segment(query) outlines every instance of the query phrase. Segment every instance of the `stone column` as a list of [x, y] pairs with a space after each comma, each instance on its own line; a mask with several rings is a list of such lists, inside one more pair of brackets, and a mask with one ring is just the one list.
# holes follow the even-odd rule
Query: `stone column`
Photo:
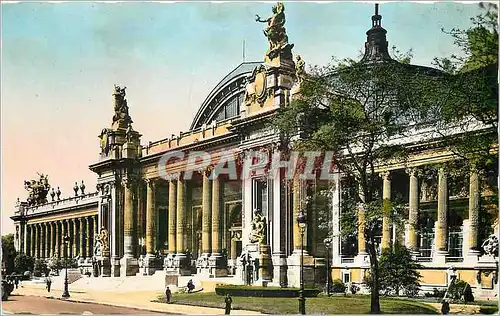
[[177, 181], [177, 199], [176, 218], [177, 222], [176, 231], [177, 236], [176, 239], [176, 250], [177, 252], [173, 262], [174, 267], [176, 272], [181, 275], [190, 275], [190, 263], [185, 253], [185, 245], [184, 238], [185, 234], [186, 218], [185, 219], [186, 214], [185, 187], [184, 179], [180, 175]]
[[384, 249], [391, 247], [391, 225], [390, 221], [391, 201], [390, 202], [391, 196], [391, 184], [390, 171], [385, 171], [387, 172], [382, 173], [383, 181], [383, 215], [381, 248]]
[[75, 218], [72, 219], [73, 227], [73, 234], [72, 241], [73, 245], [72, 249], [73, 253], [72, 256], [73, 258], [77, 256], [77, 250], [78, 252], [77, 244], [78, 240], [77, 233], [77, 219]]
[[408, 224], [409, 222], [408, 235], [408, 244], [413, 256], [417, 256], [419, 254], [418, 249], [418, 245], [417, 241], [418, 237], [417, 233], [418, 225], [419, 201], [419, 193], [418, 172], [418, 168], [411, 168], [409, 171], [410, 178], [409, 179], [409, 217]]
[[49, 227], [48, 223], [44, 223], [43, 226], [45, 239], [44, 240], [45, 247], [44, 248], [44, 258], [49, 258], [50, 256], [50, 235]]
[[54, 223], [55, 229], [55, 251], [58, 259], [59, 258], [61, 257], [60, 241], [60, 238], [59, 221], [55, 221]]
[[445, 256], [448, 254], [447, 249], [447, 223], [448, 201], [448, 196], [447, 175], [445, 170], [442, 166], [438, 173], [438, 208], [437, 212], [436, 235], [436, 255], [441, 256]]
[[146, 179], [146, 220], [146, 256], [144, 262], [144, 268], [143, 275], [150, 275], [154, 274], [155, 270], [155, 257], [154, 253], [155, 249], [156, 225], [155, 198], [155, 184], [154, 180], [150, 179]]
[[221, 177], [217, 175], [213, 177], [212, 186], [212, 220], [211, 224], [212, 228], [212, 253], [209, 259], [210, 275], [214, 277], [218, 277], [227, 276], [227, 267], [225, 262], [222, 257], [222, 238], [220, 230], [220, 226], [223, 219], [222, 214], [221, 205], [223, 200], [222, 191], [223, 186]]
[[212, 235], [212, 205], [213, 201], [211, 200], [212, 194], [211, 190], [212, 188], [209, 177], [208, 171], [203, 171], [202, 174], [203, 179], [202, 186], [202, 256], [206, 258], [210, 255], [211, 251]]
[[[302, 210], [307, 214], [307, 210], [303, 209], [303, 201], [306, 197], [306, 186], [304, 181], [297, 178], [293, 180], [293, 212], [292, 216], [293, 224], [293, 239], [294, 251], [297, 255], [301, 255], [301, 235], [299, 226], [297, 221], [297, 217], [298, 213]], [[304, 256], [308, 255], [307, 248], [307, 228], [304, 234]]]
[[172, 255], [176, 253], [176, 211], [177, 207], [176, 202], [177, 191], [176, 187], [177, 185], [176, 181], [169, 181], [169, 194], [168, 217], [168, 252]]
[[184, 198], [185, 191], [185, 187], [184, 180], [180, 177], [177, 182], [177, 204], [176, 213], [177, 223], [176, 234], [177, 232], [176, 245], [177, 255], [184, 255], [184, 239], [185, 217], [185, 196]]
[[36, 237], [35, 239], [36, 233], [36, 225], [31, 224], [30, 227], [30, 256], [35, 257], [36, 257]]
[[478, 249], [478, 229], [479, 223], [480, 201], [481, 197], [479, 176], [478, 171], [474, 165], [470, 170], [469, 197], [469, 221], [470, 229], [469, 227], [468, 249], [469, 247], [468, 256], [476, 256], [480, 255], [480, 251]]
[[365, 204], [366, 203], [364, 191], [363, 191], [361, 186], [359, 185], [358, 189], [358, 193], [360, 201], [357, 206], [358, 228], [358, 254], [355, 259], [356, 263], [360, 265], [368, 265], [369, 261], [368, 260], [368, 254], [366, 250], [365, 227], [366, 223]]
[[86, 256], [87, 258], [91, 258], [93, 256], [91, 246], [91, 241], [90, 222], [90, 217], [85, 217], [86, 225]]
[[61, 223], [61, 234], [62, 252], [62, 258], [67, 258], [68, 254], [68, 250], [67, 245], [64, 241], [64, 238], [67, 234], [67, 229], [66, 224], [67, 220], [62, 220]]
[[79, 246], [80, 246], [79, 255], [81, 258], [85, 258], [85, 253], [84, 242], [85, 236], [83, 226], [83, 218], [78, 218], [79, 224]]
[[132, 179], [126, 179], [124, 182], [124, 243], [124, 257], [133, 258], [133, 227], [134, 229], [133, 220], [134, 222], [133, 213], [134, 210], [133, 205], [133, 195], [134, 185]]
[[341, 185], [340, 174], [337, 173], [333, 181], [332, 206], [332, 232], [333, 234], [331, 246], [332, 247], [330, 255], [332, 260], [331, 261], [332, 265], [341, 265], [341, 229], [340, 225], [341, 215], [341, 192], [342, 188]]
[[40, 237], [41, 251], [40, 257], [43, 258], [47, 258], [47, 245], [49, 241], [47, 237], [48, 236], [47, 231], [47, 223], [43, 223], [39, 225], [41, 225], [42, 233]]

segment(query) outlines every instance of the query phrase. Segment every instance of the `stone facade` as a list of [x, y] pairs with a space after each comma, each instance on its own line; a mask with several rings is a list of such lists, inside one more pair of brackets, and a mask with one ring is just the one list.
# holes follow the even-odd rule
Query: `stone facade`
[[[100, 135], [100, 150], [98, 161], [89, 166], [98, 176], [98, 191], [34, 206], [21, 202], [15, 207], [16, 247], [20, 251], [37, 258], [76, 257], [85, 264], [97, 259], [102, 269], [99, 275], [117, 277], [163, 273], [169, 276], [199, 274], [208, 278], [232, 275], [243, 283], [299, 286], [300, 260], [303, 255], [305, 283], [309, 284], [325, 282], [325, 255], [330, 256], [332, 277], [350, 283], [361, 283], [369, 265], [363, 233], [355, 240], [341, 239], [340, 230], [342, 193], [346, 185], [338, 172], [333, 179], [325, 181], [288, 180], [284, 173], [270, 174], [256, 169], [245, 178], [213, 177], [215, 166], [209, 165], [199, 170], [186, 170], [185, 160], [166, 164], [165, 155], [181, 152], [206, 151], [216, 162], [224, 158], [225, 153], [231, 152], [238, 167], [244, 164], [244, 156], [250, 152], [262, 152], [269, 156], [278, 151], [280, 137], [261, 123], [282, 107], [287, 106], [294, 94], [301, 92], [292, 55], [293, 44], [288, 44], [288, 38], [277, 48], [272, 44], [262, 63], [242, 63], [218, 84], [204, 102], [188, 131], [141, 146], [141, 134], [133, 130], [124, 88], [114, 87], [115, 111], [110, 128], [104, 128]], [[422, 179], [422, 171], [426, 165], [438, 163], [444, 165], [454, 157], [445, 149], [434, 146], [424, 131], [417, 131], [407, 142], [414, 144], [416, 139], [419, 146], [405, 165], [388, 165], [376, 167], [381, 176], [381, 189], [385, 208], [389, 208], [395, 193], [407, 195], [408, 215], [405, 232], [397, 232], [385, 213], [380, 239], [380, 248], [389, 248], [398, 238], [410, 248], [415, 258], [426, 267], [421, 271], [424, 288], [445, 287], [451, 274], [457, 275], [478, 289], [490, 295], [497, 287], [497, 257], [481, 257], [479, 234], [480, 206], [492, 193], [481, 187], [480, 171], [474, 169], [464, 175], [469, 178], [468, 194], [450, 197], [448, 175], [444, 167], [438, 170], [435, 196], [429, 195], [430, 189]], [[319, 217], [312, 206], [303, 204], [309, 195], [323, 186], [333, 190], [330, 206], [332, 245], [329, 254], [321, 242], [328, 232], [322, 231]], [[365, 60], [371, 58], [384, 61], [388, 58], [386, 32], [377, 19], [367, 35]], [[255, 210], [259, 210], [265, 219], [265, 237], [258, 242], [250, 241]], [[101, 228], [109, 232], [108, 251], [95, 255], [96, 236]], [[454, 209], [468, 209], [467, 218], [450, 223]], [[306, 209], [307, 227], [302, 231], [296, 220], [297, 213]], [[363, 231], [365, 211], [361, 208], [357, 211], [359, 233]], [[498, 217], [493, 219], [492, 227], [498, 233]], [[71, 243], [64, 243], [61, 238], [67, 234]], [[167, 180], [165, 173], [177, 175]]]

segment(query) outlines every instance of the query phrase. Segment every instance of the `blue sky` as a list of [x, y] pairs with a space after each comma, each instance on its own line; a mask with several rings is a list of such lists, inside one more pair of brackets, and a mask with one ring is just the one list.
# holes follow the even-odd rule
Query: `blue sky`
[[[210, 91], [222, 78], [242, 61], [242, 42], [246, 41], [246, 61], [262, 61], [268, 43], [262, 32], [264, 25], [254, 21], [256, 13], [265, 18], [270, 15], [272, 3], [92, 3], [31, 3], [2, 3], [2, 12], [2, 227], [4, 232], [12, 230], [10, 217], [17, 197], [26, 198], [22, 180], [36, 177], [36, 171], [49, 174], [50, 183], [69, 194], [75, 181], [85, 180], [90, 191], [95, 186], [96, 178], [88, 169], [88, 165], [97, 160], [99, 149], [97, 136], [102, 128], [109, 127], [113, 113], [111, 95], [114, 83], [126, 85], [130, 109], [135, 129], [143, 134], [143, 143], [160, 139], [188, 128], [199, 106]], [[300, 53], [308, 64], [326, 64], [333, 56], [355, 58], [363, 48], [374, 9], [373, 3], [347, 2], [319, 3], [285, 3], [289, 41], [295, 44], [294, 52]], [[479, 12], [478, 4], [448, 3], [421, 4], [417, 3], [396, 2], [381, 4], [382, 24], [388, 31], [389, 46], [395, 45], [403, 52], [413, 49], [414, 55], [412, 63], [430, 66], [433, 58], [447, 56], [458, 51], [450, 36], [441, 32], [441, 28], [450, 29], [454, 27], [466, 28], [470, 26], [470, 18]]]

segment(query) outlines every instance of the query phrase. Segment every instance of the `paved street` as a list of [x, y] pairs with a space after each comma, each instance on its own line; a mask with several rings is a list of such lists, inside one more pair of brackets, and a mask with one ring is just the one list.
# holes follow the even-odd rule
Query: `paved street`
[[86, 303], [67, 302], [62, 300], [34, 296], [14, 295], [9, 297], [9, 300], [2, 302], [2, 315], [5, 311], [7, 313], [38, 314], [166, 314], [164, 313], [154, 312], [143, 310], [122, 307], [102, 305], [98, 304]]

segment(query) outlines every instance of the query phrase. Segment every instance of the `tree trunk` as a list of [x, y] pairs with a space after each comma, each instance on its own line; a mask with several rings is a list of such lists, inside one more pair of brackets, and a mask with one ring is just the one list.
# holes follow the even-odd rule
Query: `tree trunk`
[[370, 271], [372, 279], [371, 297], [370, 314], [381, 314], [380, 303], [380, 295], [379, 293], [380, 289], [378, 269], [378, 260], [374, 242], [373, 238], [369, 237], [368, 239], [369, 241], [367, 246], [370, 259], [370, 263], [371, 271]]

